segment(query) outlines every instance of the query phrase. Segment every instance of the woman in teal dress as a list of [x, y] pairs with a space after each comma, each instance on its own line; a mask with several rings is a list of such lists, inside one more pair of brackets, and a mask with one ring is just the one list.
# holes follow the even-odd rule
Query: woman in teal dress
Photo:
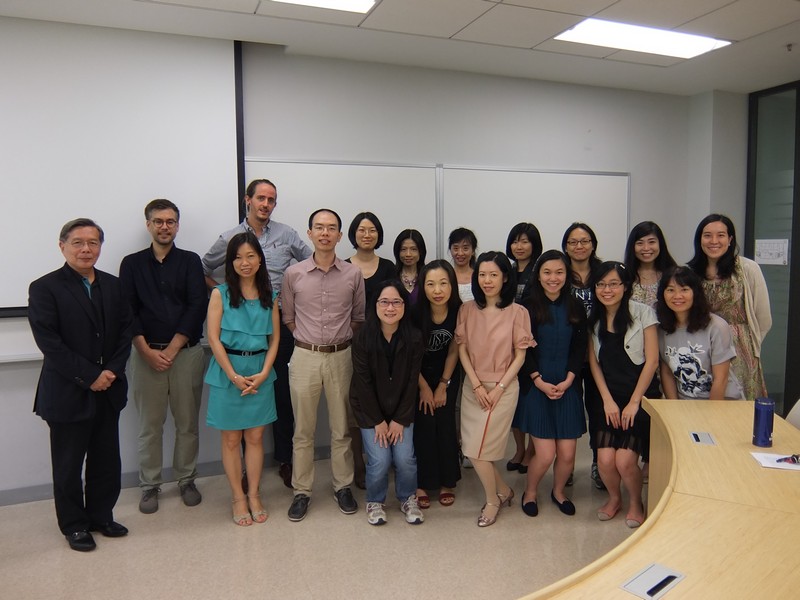
[[[233, 520], [240, 527], [265, 522], [268, 515], [261, 502], [259, 491], [260, 478], [263, 466], [263, 433], [266, 425], [277, 419], [273, 383], [276, 377], [273, 365], [277, 354], [280, 332], [277, 300], [272, 291], [262, 250], [256, 237], [250, 232], [234, 235], [228, 244], [225, 265], [225, 283], [212, 290], [207, 316], [207, 336], [213, 355], [205, 379], [210, 389], [206, 424], [221, 431], [223, 465], [233, 496]], [[246, 497], [241, 484], [242, 463], [240, 447], [243, 438], [245, 443], [244, 455], [249, 493]]]

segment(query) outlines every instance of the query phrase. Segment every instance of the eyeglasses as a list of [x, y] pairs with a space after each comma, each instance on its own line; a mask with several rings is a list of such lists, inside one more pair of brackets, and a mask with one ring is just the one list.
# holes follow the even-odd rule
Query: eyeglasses
[[178, 223], [178, 221], [174, 219], [170, 219], [164, 220], [159, 218], [155, 218], [150, 220], [150, 221], [157, 229], [165, 225], [170, 228], [174, 228]]
[[592, 245], [592, 239], [583, 239], [579, 240], [568, 240], [566, 243], [567, 247], [574, 248], [578, 246], [583, 246], [588, 247]]
[[391, 306], [395, 308], [398, 308], [404, 305], [404, 301], [401, 299], [394, 299], [390, 300], [388, 299], [382, 298], [377, 301], [378, 306], [383, 308], [387, 308]]
[[75, 249], [80, 249], [87, 245], [91, 249], [96, 249], [100, 247], [101, 243], [97, 240], [84, 240], [76, 239], [69, 242], [70, 246]]
[[618, 289], [623, 286], [622, 282], [617, 281], [613, 281], [608, 283], [598, 282], [595, 285], [596, 289], [600, 290], [604, 289], [608, 289], [612, 291], [616, 291]]

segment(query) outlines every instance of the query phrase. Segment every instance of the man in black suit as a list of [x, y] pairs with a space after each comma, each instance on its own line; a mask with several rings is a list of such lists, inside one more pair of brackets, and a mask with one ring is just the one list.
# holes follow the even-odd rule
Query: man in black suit
[[[106, 537], [120, 537], [129, 533], [126, 528], [113, 520], [113, 509], [119, 495], [121, 484], [121, 466], [118, 424], [120, 412], [127, 402], [126, 362], [131, 351], [132, 325], [131, 311], [117, 278], [93, 268], [99, 257], [104, 237], [102, 229], [91, 219], [81, 218], [66, 223], [60, 232], [59, 247], [66, 260], [63, 267], [36, 280], [30, 285], [28, 315], [34, 338], [44, 358], [35, 398], [34, 412], [49, 424], [55, 505], [59, 527], [73, 550], [92, 551], [96, 546], [90, 531], [98, 531]], [[85, 460], [85, 487], [81, 477]]]

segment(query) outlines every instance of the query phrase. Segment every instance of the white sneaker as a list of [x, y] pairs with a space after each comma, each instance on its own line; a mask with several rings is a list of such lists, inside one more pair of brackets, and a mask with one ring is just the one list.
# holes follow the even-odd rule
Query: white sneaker
[[406, 501], [401, 504], [400, 509], [405, 515], [406, 522], [410, 524], [420, 524], [424, 521], [424, 517], [418, 505], [417, 499], [415, 495], [411, 495]]
[[384, 525], [387, 521], [384, 505], [376, 502], [367, 502], [366, 508], [368, 523], [372, 525]]

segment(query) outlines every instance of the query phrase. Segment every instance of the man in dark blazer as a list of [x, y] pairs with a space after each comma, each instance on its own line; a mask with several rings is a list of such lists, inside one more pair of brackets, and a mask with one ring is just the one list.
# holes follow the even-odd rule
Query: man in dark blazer
[[[121, 475], [118, 422], [120, 413], [127, 401], [126, 362], [131, 351], [132, 313], [117, 278], [93, 268], [99, 257], [104, 237], [102, 229], [91, 219], [81, 218], [69, 222], [60, 230], [59, 247], [66, 260], [63, 267], [40, 278], [30, 285], [28, 315], [34, 338], [44, 358], [35, 398], [34, 412], [49, 424], [55, 505], [59, 527], [73, 550], [88, 551], [96, 547], [90, 531], [98, 531], [106, 537], [120, 537], [129, 533], [126, 528], [113, 520], [113, 509], [120, 493]], [[85, 487], [82, 480], [84, 460], [86, 464]]]

